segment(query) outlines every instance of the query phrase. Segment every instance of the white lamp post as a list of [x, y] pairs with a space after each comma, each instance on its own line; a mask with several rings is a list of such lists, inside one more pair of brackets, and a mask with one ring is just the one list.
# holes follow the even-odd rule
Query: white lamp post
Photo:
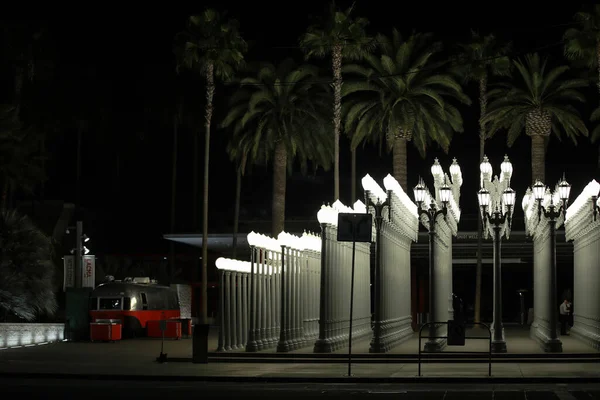
[[[516, 192], [510, 188], [510, 180], [512, 176], [513, 167], [506, 155], [501, 166], [501, 177], [496, 177], [492, 182], [492, 167], [485, 155], [480, 166], [480, 176], [481, 188], [478, 193], [478, 199], [484, 225], [484, 231], [486, 238], [489, 231], [493, 234], [494, 248], [494, 289], [493, 293], [494, 301], [492, 332], [493, 330], [492, 351], [498, 353], [503, 353], [507, 351], [504, 337], [502, 319], [502, 295], [501, 272], [501, 238], [503, 234], [508, 238], [510, 230], [513, 212], [516, 199]], [[485, 225], [490, 223], [486, 230]]]
[[[439, 198], [443, 206], [439, 210], [435, 198], [430, 194], [422, 179], [413, 189], [416, 204], [417, 202], [419, 219], [423, 216], [426, 216], [429, 224], [429, 322], [433, 322], [435, 315], [435, 299], [436, 283], [434, 277], [435, 255], [434, 248], [435, 227], [438, 216], [443, 215], [445, 218], [447, 214], [447, 206], [452, 195], [452, 190], [445, 181], [439, 189]], [[425, 345], [425, 351], [436, 351], [440, 350], [438, 342], [435, 338], [436, 328], [435, 323], [429, 326], [429, 338]], [[440, 181], [445, 176], [441, 166], [436, 158], [431, 168], [432, 174], [436, 180]], [[459, 166], [455, 158], [451, 170], [451, 174], [456, 177], [462, 179]], [[452, 182], [458, 184], [458, 182]]]
[[557, 317], [555, 307], [558, 307], [557, 298], [557, 281], [556, 274], [557, 270], [556, 259], [556, 227], [557, 221], [560, 216], [565, 217], [571, 186], [564, 177], [558, 185], [558, 192], [560, 204], [557, 206], [554, 201], [554, 196], [550, 196], [550, 203], [547, 209], [542, 205], [546, 192], [546, 186], [538, 180], [535, 183], [532, 188], [533, 194], [535, 199], [538, 203], [538, 221], [542, 214], [547, 218], [550, 230], [550, 283], [549, 287], [550, 307], [550, 339], [546, 345], [546, 351], [551, 352], [562, 352], [562, 342], [558, 339], [557, 328]]

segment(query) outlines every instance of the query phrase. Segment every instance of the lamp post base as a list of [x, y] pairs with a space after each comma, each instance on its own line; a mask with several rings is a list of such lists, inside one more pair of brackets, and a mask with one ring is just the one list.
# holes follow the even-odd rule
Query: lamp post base
[[424, 347], [424, 351], [429, 352], [441, 352], [444, 348], [446, 343], [442, 340], [430, 340], [425, 343]]
[[561, 353], [563, 352], [562, 343], [559, 339], [550, 339], [549, 341], [545, 342], [543, 347], [545, 352], [554, 353]]
[[333, 346], [330, 340], [328, 339], [318, 339], [315, 344], [313, 351], [315, 353], [331, 353], [334, 351]]
[[492, 351], [492, 353], [507, 353], [507, 349], [506, 342], [503, 340], [499, 341], [493, 341], [491, 345]]

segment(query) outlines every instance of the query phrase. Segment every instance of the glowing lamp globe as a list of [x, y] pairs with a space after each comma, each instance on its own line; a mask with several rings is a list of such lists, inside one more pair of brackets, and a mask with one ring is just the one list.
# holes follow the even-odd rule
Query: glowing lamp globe
[[504, 160], [501, 165], [501, 170], [504, 176], [510, 179], [512, 175], [513, 171], [513, 167], [507, 155], [504, 155]]
[[558, 190], [560, 199], [565, 203], [567, 202], [570, 194], [571, 185], [563, 178], [563, 180], [559, 183]]
[[482, 163], [480, 165], [480, 171], [483, 177], [490, 181], [491, 181], [492, 167], [486, 155], [485, 157], [484, 155]]
[[427, 194], [427, 190], [424, 184], [420, 183], [413, 189], [414, 193], [415, 201], [419, 204], [423, 203]]
[[441, 166], [437, 158], [435, 158], [434, 163], [431, 168], [431, 172], [434, 177], [439, 177], [443, 176], [443, 171]]
[[504, 205], [509, 206], [514, 206], [516, 201], [516, 192], [511, 188], [507, 188], [503, 193], [503, 201]]
[[479, 190], [478, 195], [478, 200], [481, 207], [489, 207], [491, 198], [490, 193], [487, 189], [483, 188]]
[[440, 200], [444, 203], [446, 203], [450, 201], [450, 199], [452, 192], [451, 188], [445, 183], [439, 188]]
[[532, 187], [533, 194], [535, 199], [539, 201], [543, 200], [545, 195], [546, 188], [544, 184], [538, 180], [537, 179], [535, 183]]

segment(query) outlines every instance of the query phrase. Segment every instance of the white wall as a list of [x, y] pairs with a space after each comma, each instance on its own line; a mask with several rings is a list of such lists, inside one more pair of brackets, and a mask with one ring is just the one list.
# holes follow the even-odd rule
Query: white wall
[[21, 346], [60, 341], [64, 339], [64, 324], [60, 323], [0, 323], [0, 349]]

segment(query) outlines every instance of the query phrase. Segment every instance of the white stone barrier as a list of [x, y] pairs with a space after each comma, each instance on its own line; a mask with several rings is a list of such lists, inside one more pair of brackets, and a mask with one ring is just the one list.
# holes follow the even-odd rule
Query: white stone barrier
[[64, 340], [64, 323], [0, 323], [0, 350], [11, 348], [28, 346], [38, 344], [45, 344]]
[[[322, 240], [319, 324], [319, 334], [314, 346], [314, 353], [329, 353], [348, 345], [349, 337], [351, 276], [352, 242], [337, 242], [337, 235], [338, 213], [351, 212], [366, 213], [365, 205], [358, 201], [353, 208], [345, 206], [337, 200], [332, 206], [322, 206], [317, 215], [322, 230], [321, 239]], [[371, 334], [370, 266], [370, 243], [356, 243], [355, 254], [355, 272], [353, 310], [353, 329], [352, 336], [353, 340], [359, 340]]]
[[[382, 204], [387, 201], [387, 206], [378, 214], [374, 207], [369, 207], [369, 211], [373, 213], [374, 219], [373, 229], [376, 255], [375, 269], [375, 306], [374, 327], [370, 345], [370, 353], [382, 353], [388, 351], [412, 336], [411, 297], [411, 274], [410, 251], [412, 242], [418, 239], [418, 223], [417, 208], [395, 179], [389, 174], [384, 180], [385, 191], [367, 174], [362, 181], [363, 188], [365, 192], [367, 204]], [[377, 267], [377, 256], [381, 265]], [[376, 252], [380, 252], [379, 258]]]
[[320, 239], [315, 235], [306, 233], [299, 237], [283, 232], [276, 239], [252, 232], [248, 236], [248, 241], [251, 247], [251, 262], [221, 258], [216, 263], [220, 277], [220, 329], [218, 351], [247, 351], [252, 352], [277, 347], [279, 351], [289, 351], [312, 344], [318, 333], [318, 323], [320, 272]]
[[574, 241], [574, 285], [573, 296], [574, 324], [570, 332], [571, 335], [600, 350], [600, 219], [594, 216], [594, 209], [598, 210], [600, 203], [598, 196], [600, 192], [600, 184], [593, 179], [567, 210], [565, 228], [567, 241]]

